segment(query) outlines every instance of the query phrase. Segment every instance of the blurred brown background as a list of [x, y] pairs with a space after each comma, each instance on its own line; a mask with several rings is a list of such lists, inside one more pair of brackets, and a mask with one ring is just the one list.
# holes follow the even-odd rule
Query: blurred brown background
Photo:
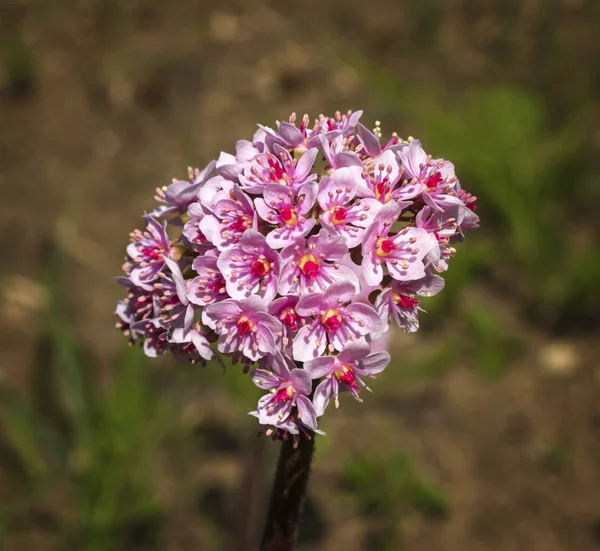
[[252, 550], [267, 498], [278, 445], [256, 437], [258, 427], [247, 415], [258, 394], [241, 372], [178, 365], [167, 359], [150, 362], [126, 347], [111, 314], [123, 291], [111, 279], [119, 272], [129, 231], [141, 223], [140, 213], [153, 208], [153, 189], [186, 174], [187, 165], [200, 167], [254, 132], [256, 122], [270, 125], [294, 111], [312, 115], [363, 108], [365, 125], [381, 120], [384, 133], [419, 136], [428, 152], [453, 160], [464, 186], [476, 194], [483, 226], [459, 245], [442, 295], [427, 303], [420, 334], [392, 336], [393, 362], [361, 405], [347, 399], [322, 419], [328, 437], [320, 439], [299, 549], [307, 550], [462, 550], [585, 551], [600, 548], [600, 341], [600, 244], [598, 240], [600, 113], [600, 3], [596, 0], [502, 0], [274, 2], [263, 0], [223, 1], [0, 0], [0, 547], [7, 550]]

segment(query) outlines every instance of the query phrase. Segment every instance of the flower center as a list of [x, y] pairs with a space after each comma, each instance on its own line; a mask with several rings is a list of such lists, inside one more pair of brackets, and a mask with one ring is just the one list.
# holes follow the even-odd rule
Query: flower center
[[429, 189], [431, 189], [436, 188], [438, 184], [443, 181], [443, 177], [439, 171], [430, 176], [426, 184]]
[[251, 273], [253, 276], [262, 277], [270, 271], [271, 267], [270, 263], [265, 259], [261, 257], [257, 259], [252, 263], [251, 268]]
[[388, 178], [386, 178], [375, 185], [375, 193], [377, 200], [378, 200], [384, 203], [390, 200], [391, 192]]
[[238, 331], [241, 336], [244, 336], [251, 332], [254, 329], [255, 325], [246, 315], [242, 315], [237, 321], [237, 325]]
[[400, 306], [411, 310], [415, 310], [419, 304], [419, 300], [406, 295], [402, 295], [397, 293], [393, 293], [393, 298], [394, 302]]
[[350, 387], [357, 392], [361, 391], [356, 382], [355, 376], [352, 369], [346, 365], [342, 365], [340, 369], [335, 369], [335, 376], [339, 381], [344, 383]]
[[283, 388], [282, 388], [277, 392], [273, 401], [277, 403], [288, 400], [293, 397], [296, 391], [292, 385], [289, 385]]
[[297, 320], [298, 316], [293, 308], [285, 309], [280, 316], [281, 321], [288, 326], [294, 331], [298, 330], [298, 325]]
[[291, 226], [296, 224], [298, 220], [296, 215], [293, 209], [289, 208], [284, 208], [280, 210], [281, 220], [287, 225]]
[[385, 257], [389, 256], [396, 247], [395, 243], [391, 239], [387, 238], [380, 238], [377, 243], [375, 252], [377, 256], [381, 257]]
[[233, 230], [243, 232], [251, 226], [251, 219], [246, 216], [241, 216], [236, 220], [230, 224], [229, 228]]
[[268, 156], [268, 162], [270, 170], [270, 181], [274, 183], [285, 185], [285, 181], [284, 176], [285, 176], [285, 172], [283, 168], [277, 159], [271, 156]]
[[333, 209], [333, 215], [330, 219], [332, 223], [336, 225], [343, 224], [346, 222], [347, 213], [347, 209], [342, 206], [338, 206]]
[[141, 249], [141, 253], [146, 257], [148, 258], [148, 257], [154, 260], [161, 260], [162, 258], [162, 253], [166, 251], [162, 247], [158, 246], [157, 246], [152, 248], [150, 247]]
[[300, 258], [299, 264], [299, 268], [303, 274], [307, 276], [312, 279], [316, 279], [319, 273], [319, 265], [318, 261], [314, 256], [310, 255], [305, 255]]
[[322, 314], [321, 319], [322, 324], [325, 325], [326, 329], [331, 332], [335, 332], [340, 326], [342, 322], [342, 318], [338, 311], [333, 309], [331, 309], [326, 312]]

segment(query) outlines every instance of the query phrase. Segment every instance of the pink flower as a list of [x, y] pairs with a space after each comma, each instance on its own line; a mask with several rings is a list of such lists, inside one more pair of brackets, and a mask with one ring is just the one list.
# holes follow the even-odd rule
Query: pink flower
[[363, 257], [362, 266], [366, 282], [371, 285], [378, 285], [383, 279], [383, 265], [387, 268], [388, 273], [395, 279], [402, 281], [419, 279], [425, 276], [425, 265], [423, 260], [431, 250], [435, 248], [437, 244], [435, 238], [422, 229], [410, 227], [405, 227], [397, 235], [389, 235], [392, 226], [397, 220], [401, 207], [392, 202], [385, 205], [381, 210], [373, 223], [367, 231], [362, 246]]
[[374, 340], [389, 330], [392, 317], [402, 330], [409, 333], [417, 331], [419, 327], [418, 313], [421, 309], [419, 300], [415, 296], [432, 296], [440, 292], [444, 286], [444, 281], [440, 276], [429, 274], [423, 278], [415, 281], [401, 282], [395, 281], [379, 295], [375, 301], [374, 305], [383, 323], [381, 330], [373, 334]]
[[304, 318], [298, 315], [296, 311], [296, 306], [300, 297], [291, 295], [292, 296], [282, 297], [272, 302], [268, 308], [269, 313], [281, 321], [283, 328], [283, 339], [285, 347], [292, 342], [297, 332], [306, 322]]
[[199, 256], [193, 262], [192, 267], [199, 275], [190, 281], [188, 295], [189, 301], [199, 306], [204, 306], [228, 298], [225, 280], [217, 265], [217, 258], [213, 256]]
[[218, 337], [218, 351], [228, 354], [242, 353], [248, 358], [255, 361], [267, 354], [276, 354], [278, 350], [278, 335], [282, 328], [281, 323], [275, 318], [267, 313], [267, 309], [263, 300], [256, 296], [252, 296], [243, 301], [229, 299], [207, 306], [202, 313], [202, 322], [214, 330]]
[[457, 181], [452, 163], [442, 159], [434, 160], [428, 155], [424, 151], [419, 140], [413, 140], [408, 144], [403, 145], [398, 151], [398, 155], [407, 178], [413, 179], [419, 184], [424, 185], [422, 196], [425, 203], [434, 209], [442, 211], [449, 205], [449, 198], [455, 194], [454, 190]]
[[318, 150], [314, 148], [306, 151], [297, 162], [286, 149], [276, 144], [273, 152], [258, 156], [247, 166], [239, 177], [241, 188], [249, 193], [261, 194], [267, 185], [274, 184], [298, 189], [302, 186], [315, 180], [316, 176], [310, 172], [316, 157]]
[[323, 179], [319, 185], [318, 202], [323, 211], [320, 217], [323, 225], [333, 233], [337, 233], [345, 237], [348, 248], [353, 248], [361, 243], [365, 233], [365, 229], [371, 224], [375, 216], [381, 207], [381, 203], [374, 199], [355, 199], [357, 187], [357, 181], [360, 181], [361, 169], [357, 167], [348, 167], [335, 170], [332, 175]]
[[146, 216], [147, 226], [145, 231], [136, 230], [131, 233], [130, 239], [131, 241], [127, 248], [127, 253], [132, 260], [132, 265], [130, 268], [129, 276], [134, 285], [141, 287], [148, 290], [152, 290], [152, 283], [157, 280], [160, 271], [164, 265], [164, 255], [169, 255], [171, 244], [166, 231], [167, 222], [163, 222], [162, 225], [151, 216]]
[[382, 324], [374, 308], [362, 303], [347, 304], [356, 296], [356, 290], [353, 283], [348, 282], [336, 282], [328, 287], [323, 294], [318, 293], [302, 296], [296, 307], [296, 312], [302, 316], [314, 319], [299, 330], [293, 345], [293, 356], [295, 361], [306, 361], [322, 355], [325, 351], [329, 342], [330, 350], [341, 350], [348, 344], [362, 337], [379, 330]]
[[290, 245], [284, 248], [281, 253], [282, 269], [278, 292], [282, 295], [307, 293], [324, 290], [334, 282], [339, 280], [352, 282], [358, 289], [358, 279], [352, 270], [340, 264], [343, 257], [349, 252], [345, 239], [341, 236], [331, 236], [327, 230], [322, 229], [319, 233], [306, 239], [298, 238]]
[[229, 249], [222, 253], [217, 260], [217, 265], [225, 280], [227, 292], [230, 297], [237, 299], [243, 299], [259, 292], [267, 302], [273, 299], [277, 291], [278, 280], [280, 269], [280, 257], [267, 243], [263, 235], [254, 230], [250, 229], [245, 231], [240, 240], [238, 247]]
[[318, 428], [314, 406], [307, 396], [312, 392], [311, 376], [309, 372], [303, 369], [296, 368], [292, 360], [277, 353], [270, 361], [271, 370], [255, 369], [250, 376], [257, 387], [271, 391], [259, 400], [257, 409], [254, 413], [261, 424], [277, 427], [281, 425], [285, 425], [291, 420], [293, 424], [300, 423], [310, 430], [314, 430]]
[[324, 378], [315, 391], [313, 401], [317, 417], [323, 415], [333, 395], [336, 408], [339, 407], [338, 395], [340, 391], [349, 391], [357, 400], [362, 401], [359, 396], [360, 386], [369, 389], [361, 377], [369, 377], [373, 378], [387, 367], [391, 358], [389, 352], [381, 352], [371, 353], [370, 345], [363, 340], [349, 345], [342, 350], [337, 356], [324, 356], [309, 361], [304, 364], [304, 368], [313, 379]]
[[221, 199], [214, 205], [214, 215], [207, 215], [200, 221], [199, 228], [206, 237], [221, 251], [225, 250], [238, 244], [244, 232], [248, 229], [256, 229], [257, 223], [256, 214], [252, 200], [235, 184], [230, 198]]
[[275, 249], [279, 249], [293, 243], [296, 238], [303, 237], [310, 232], [317, 222], [314, 218], [305, 217], [313, 207], [315, 200], [315, 189], [313, 184], [304, 184], [296, 193], [293, 189], [278, 185], [272, 184], [265, 187], [263, 194], [264, 198], [256, 198], [255, 203], [256, 210], [262, 219], [276, 227], [265, 236], [269, 246]]
[[[385, 150], [378, 158], [371, 172], [362, 171], [362, 180], [358, 188], [358, 195], [362, 197], [372, 197], [383, 203], [394, 201], [404, 203], [408, 200], [418, 197], [426, 188], [425, 184], [414, 178], [407, 177], [404, 170], [397, 161], [396, 154], [390, 150]], [[406, 205], [410, 204], [409, 200]]]

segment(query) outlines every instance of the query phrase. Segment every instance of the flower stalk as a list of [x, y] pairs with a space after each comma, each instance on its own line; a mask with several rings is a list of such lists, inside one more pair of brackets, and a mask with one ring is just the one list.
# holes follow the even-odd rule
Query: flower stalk
[[314, 432], [298, 439], [289, 437], [281, 442], [281, 448], [261, 544], [260, 551], [289, 551], [293, 549], [297, 539], [298, 531], [308, 483], [315, 446]]

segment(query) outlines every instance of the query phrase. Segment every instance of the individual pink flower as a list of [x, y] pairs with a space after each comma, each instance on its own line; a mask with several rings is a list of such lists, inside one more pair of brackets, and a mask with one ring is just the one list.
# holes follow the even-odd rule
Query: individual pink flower
[[429, 274], [419, 280], [403, 282], [395, 281], [376, 298], [374, 305], [383, 323], [381, 330], [373, 334], [374, 339], [389, 331], [391, 321], [393, 318], [402, 330], [409, 333], [417, 331], [419, 327], [419, 321], [420, 301], [415, 296], [433, 296], [442, 290], [445, 282], [440, 276]]
[[320, 217], [322, 224], [333, 233], [337, 233], [345, 237], [348, 248], [353, 248], [362, 242], [366, 228], [372, 223], [375, 216], [381, 207], [381, 203], [374, 199], [355, 199], [357, 187], [357, 183], [361, 178], [361, 169], [357, 167], [348, 167], [335, 170], [329, 177], [325, 177], [319, 185], [318, 202], [323, 211]]
[[213, 256], [199, 256], [193, 262], [192, 266], [194, 271], [198, 273], [198, 276], [193, 278], [189, 283], [188, 296], [190, 302], [199, 306], [204, 306], [229, 298], [227, 293], [225, 280], [217, 265], [217, 258]]
[[306, 361], [322, 355], [325, 351], [329, 342], [330, 350], [342, 350], [346, 345], [380, 329], [381, 322], [374, 308], [364, 303], [347, 304], [356, 296], [356, 289], [353, 283], [341, 281], [329, 286], [324, 293], [315, 293], [301, 297], [296, 307], [296, 312], [305, 317], [311, 317], [313, 321], [308, 323], [299, 330], [293, 344], [293, 356], [295, 361]]
[[437, 246], [435, 237], [429, 234], [423, 229], [411, 227], [405, 227], [397, 235], [389, 235], [392, 226], [396, 221], [400, 212], [401, 208], [397, 203], [390, 202], [381, 209], [374, 222], [367, 231], [362, 246], [363, 259], [362, 266], [366, 282], [371, 285], [377, 285], [383, 280], [383, 265], [387, 268], [388, 273], [395, 279], [405, 281], [423, 278], [425, 274], [425, 265], [423, 261], [429, 252]]
[[362, 197], [372, 197], [383, 203], [394, 201], [404, 203], [408, 206], [412, 200], [420, 195], [426, 188], [425, 184], [405, 174], [404, 168], [400, 166], [395, 153], [391, 150], [385, 150], [377, 159], [371, 171], [362, 171], [362, 180], [358, 187], [358, 195]]
[[201, 172], [197, 169], [188, 168], [188, 173], [189, 181], [174, 179], [172, 183], [167, 187], [157, 188], [155, 198], [161, 205], [152, 212], [152, 216], [164, 217], [176, 214], [183, 214], [191, 203], [195, 201], [201, 188], [212, 175], [216, 164], [216, 161], [211, 161]]
[[248, 166], [255, 158], [263, 152], [264, 144], [250, 142], [246, 140], [239, 140], [236, 144], [236, 154], [232, 155], [222, 151], [216, 163], [216, 170], [219, 175], [231, 181], [237, 181], [238, 176], [243, 172], [244, 168]]
[[433, 160], [423, 149], [419, 140], [412, 140], [411, 142], [402, 146], [397, 153], [407, 178], [413, 179], [418, 183], [425, 186], [422, 196], [425, 203], [434, 209], [442, 211], [451, 204], [451, 197], [455, 195], [456, 178], [453, 164], [442, 159]]
[[316, 194], [314, 184], [305, 184], [296, 193], [294, 189], [275, 184], [271, 184], [265, 187], [263, 197], [255, 199], [255, 206], [259, 215], [263, 220], [276, 227], [265, 236], [269, 246], [275, 249], [279, 249], [293, 243], [296, 238], [306, 236], [316, 224], [315, 218], [307, 218], [307, 215], [314, 205]]
[[315, 147], [303, 153], [297, 162], [286, 149], [276, 144], [273, 152], [258, 156], [249, 164], [239, 176], [240, 185], [247, 193], [260, 194], [270, 184], [285, 186], [296, 189], [315, 180], [317, 175], [311, 173], [311, 169], [314, 163], [318, 151]]
[[230, 198], [221, 199], [214, 205], [214, 215], [206, 215], [200, 222], [199, 228], [206, 237], [221, 251], [225, 250], [238, 244], [244, 232], [248, 229], [256, 229], [257, 225], [256, 213], [252, 201], [238, 186], [234, 185]]
[[312, 236], [307, 239], [297, 238], [294, 243], [284, 248], [281, 253], [282, 268], [278, 291], [281, 295], [310, 293], [324, 290], [335, 281], [348, 281], [352, 283], [358, 288], [358, 279], [352, 270], [340, 264], [343, 257], [349, 252], [345, 239], [341, 236], [331, 236], [327, 230], [323, 229], [318, 234]]
[[207, 337], [203, 334], [201, 324], [195, 323], [189, 329], [183, 328], [176, 328], [169, 331], [165, 337], [169, 343], [175, 345], [174, 349], [174, 353], [188, 359], [193, 363], [206, 363], [206, 361], [215, 360], [221, 362], [220, 358], [213, 349]]
[[217, 266], [225, 278], [227, 292], [230, 297], [241, 300], [259, 292], [268, 303], [276, 295], [281, 261], [278, 253], [271, 248], [263, 235], [254, 230], [250, 229], [244, 232], [237, 247], [224, 251], [217, 260]]
[[381, 352], [371, 353], [370, 345], [366, 341], [362, 340], [348, 345], [337, 356], [324, 356], [305, 362], [304, 369], [314, 379], [324, 378], [314, 392], [313, 402], [317, 417], [323, 414], [333, 396], [336, 409], [339, 405], [338, 392], [349, 391], [357, 400], [362, 401], [359, 396], [360, 386], [370, 390], [361, 377], [369, 377], [373, 378], [387, 367], [391, 358], [389, 352]]
[[271, 370], [258, 369], [252, 370], [251, 377], [257, 387], [271, 391], [259, 400], [257, 410], [253, 413], [258, 419], [261, 424], [277, 427], [290, 421], [301, 424], [313, 431], [318, 428], [314, 406], [307, 396], [312, 393], [311, 375], [306, 370], [295, 367], [292, 361], [278, 353], [270, 361]]
[[203, 254], [206, 254], [215, 249], [211, 241], [209, 241], [200, 229], [200, 223], [206, 214], [202, 206], [199, 202], [193, 202], [188, 208], [187, 213], [189, 220], [184, 224], [182, 232], [182, 237], [185, 245], [190, 248]]
[[166, 232], [166, 222], [160, 223], [151, 216], [146, 216], [147, 227], [145, 231], [136, 230], [130, 234], [130, 243], [127, 248], [127, 253], [133, 262], [128, 276], [135, 285], [151, 291], [153, 282], [157, 280], [160, 271], [164, 265], [164, 255], [169, 255], [171, 246], [169, 238]]
[[320, 137], [323, 154], [330, 168], [335, 169], [354, 166], [364, 170], [364, 165], [357, 153], [350, 149], [350, 145], [354, 145], [355, 140], [355, 136], [345, 136], [340, 134], [329, 138], [323, 133]]
[[283, 326], [283, 340], [286, 347], [292, 342], [295, 335], [299, 329], [305, 323], [305, 319], [298, 315], [295, 309], [299, 299], [298, 296], [291, 295], [279, 298], [270, 303], [268, 307], [268, 312], [279, 320], [280, 320]]
[[256, 296], [252, 296], [242, 301], [229, 299], [209, 305], [202, 311], [202, 322], [214, 330], [218, 337], [218, 350], [223, 353], [230, 354], [241, 353], [249, 359], [255, 361], [267, 354], [276, 354], [278, 350], [277, 342], [282, 326], [280, 322], [268, 313], [265, 303], [262, 299]]

